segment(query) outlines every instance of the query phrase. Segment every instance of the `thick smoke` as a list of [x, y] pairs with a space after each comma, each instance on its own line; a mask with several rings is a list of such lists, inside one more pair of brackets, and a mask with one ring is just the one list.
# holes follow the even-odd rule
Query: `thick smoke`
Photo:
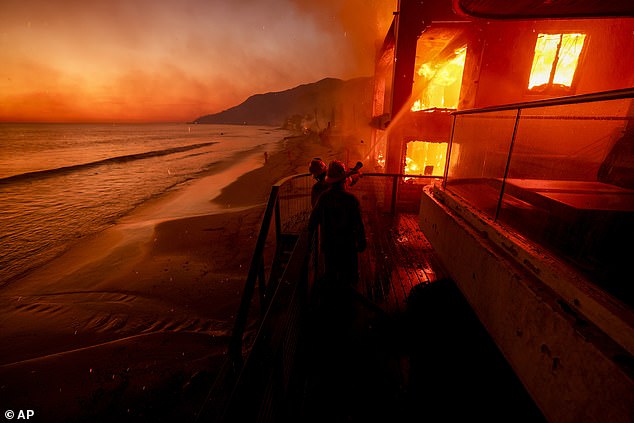
[[337, 142], [344, 144], [349, 157], [350, 164], [357, 160], [366, 161], [372, 154], [373, 146], [370, 141], [370, 131], [372, 80], [376, 55], [391, 24], [397, 5], [397, 0], [323, 0], [318, 3], [306, 0], [291, 0], [303, 15], [311, 16], [323, 32], [332, 34], [332, 38], [337, 39], [343, 44], [347, 45], [350, 56], [344, 58], [351, 68], [347, 71], [349, 75], [366, 77], [367, 81], [354, 84], [355, 88], [340, 92], [337, 102], [335, 128], [339, 134]]
[[384, 38], [393, 18], [393, 13], [397, 7], [397, 0], [325, 0], [318, 2], [306, 0], [291, 0], [302, 12], [314, 17], [316, 22], [321, 26], [323, 30], [335, 33], [342, 37], [342, 41], [351, 44], [351, 51], [354, 56], [355, 71], [357, 75], [371, 76], [373, 72], [375, 55]]
[[0, 109], [3, 113], [0, 119], [14, 121], [181, 121], [234, 106], [253, 94], [284, 90], [329, 77], [345, 79], [372, 75], [376, 47], [384, 35], [391, 20], [395, 2], [372, 0], [327, 0], [316, 2], [301, 0], [245, 0], [237, 3], [217, 0], [188, 0], [177, 6], [172, 1], [120, 0], [86, 2], [78, 0], [65, 0], [63, 9], [56, 3], [43, 0], [6, 0], [0, 7], [3, 25], [0, 43]]

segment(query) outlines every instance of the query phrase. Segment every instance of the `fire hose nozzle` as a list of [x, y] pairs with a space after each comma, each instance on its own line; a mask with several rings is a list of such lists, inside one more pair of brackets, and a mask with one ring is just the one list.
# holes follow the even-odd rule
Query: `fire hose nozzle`
[[350, 171], [351, 174], [354, 173], [358, 172], [363, 166], [363, 163], [359, 161], [357, 161], [357, 163], [355, 165]]
[[359, 161], [358, 161], [354, 167], [348, 172], [348, 176], [350, 180], [350, 186], [352, 186], [358, 182], [362, 175], [360, 171], [359, 170], [363, 167], [363, 163]]

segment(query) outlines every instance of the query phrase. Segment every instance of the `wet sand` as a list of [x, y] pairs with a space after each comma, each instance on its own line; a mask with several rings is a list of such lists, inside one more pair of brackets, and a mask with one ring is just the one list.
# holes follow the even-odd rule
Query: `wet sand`
[[[223, 356], [259, 229], [264, 208], [272, 183], [294, 173], [306, 173], [311, 157], [320, 156], [326, 160], [343, 157], [329, 146], [321, 144], [317, 136], [301, 136], [280, 141], [280, 150], [269, 155], [266, 164], [262, 153], [248, 157], [239, 165], [221, 170], [228, 185], [221, 189], [211, 184], [212, 178], [201, 177], [176, 190], [145, 204], [107, 230], [83, 240], [62, 256], [0, 290], [0, 406], [2, 410], [34, 410], [37, 421], [110, 421], [114, 419], [134, 421], [193, 421]], [[254, 161], [261, 161], [263, 166], [244, 174], [244, 166], [253, 168]]]

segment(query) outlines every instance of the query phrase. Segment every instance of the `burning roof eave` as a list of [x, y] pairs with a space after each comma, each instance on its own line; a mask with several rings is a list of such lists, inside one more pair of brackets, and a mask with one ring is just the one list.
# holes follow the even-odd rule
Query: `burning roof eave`
[[569, 0], [565, 1], [557, 0], [516, 0], [512, 1], [504, 0], [452, 0], [454, 11], [459, 15], [486, 19], [499, 20], [530, 19], [559, 19], [582, 18], [634, 17], [634, 3], [630, 0]]

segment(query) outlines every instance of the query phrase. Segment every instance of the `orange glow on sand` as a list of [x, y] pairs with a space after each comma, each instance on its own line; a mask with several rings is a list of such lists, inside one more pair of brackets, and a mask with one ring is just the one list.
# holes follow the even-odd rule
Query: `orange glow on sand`
[[443, 63], [425, 63], [420, 66], [416, 73], [416, 84], [426, 84], [421, 94], [414, 102], [411, 108], [412, 111], [418, 111], [433, 108], [443, 108], [456, 109], [458, 104], [466, 55], [466, 47], [454, 51], [454, 57]]
[[553, 85], [567, 87], [571, 87], [578, 61], [585, 39], [585, 34], [538, 34], [528, 87], [530, 89]]

